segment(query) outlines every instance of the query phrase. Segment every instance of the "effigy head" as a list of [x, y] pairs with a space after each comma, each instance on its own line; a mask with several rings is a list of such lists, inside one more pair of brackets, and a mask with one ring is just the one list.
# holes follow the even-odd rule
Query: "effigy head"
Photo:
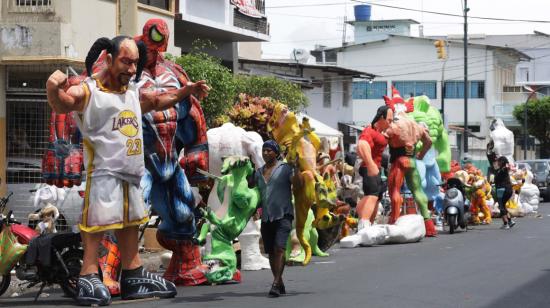
[[426, 95], [422, 95], [420, 96], [414, 97], [414, 110], [416, 111], [420, 111], [425, 113], [428, 112], [431, 106], [429, 99]]
[[492, 120], [490, 126], [490, 130], [493, 131], [497, 129], [504, 128], [505, 128], [504, 122], [500, 118], [496, 118]]
[[153, 18], [148, 20], [145, 24], [142, 30], [142, 34], [133, 38], [137, 41], [142, 41], [145, 45], [147, 49], [147, 60], [148, 58], [147, 67], [149, 67], [157, 61], [157, 57], [160, 52], [165, 52], [167, 49], [170, 32], [167, 23], [162, 19], [157, 18]]
[[399, 92], [396, 88], [392, 86], [392, 98], [391, 98], [387, 96], [383, 96], [386, 105], [396, 114], [413, 112], [414, 110], [414, 98], [409, 98], [409, 100], [405, 101], [401, 96]]
[[298, 122], [296, 116], [293, 112], [289, 111], [287, 106], [281, 103], [277, 103], [273, 109], [273, 113], [268, 122], [267, 128], [269, 132], [271, 132], [275, 140], [281, 145], [288, 146], [293, 136], [299, 131], [299, 127]]
[[235, 172], [242, 172], [246, 176], [251, 175], [253, 171], [252, 165], [249, 158], [245, 156], [235, 155], [224, 158], [222, 167], [221, 172], [224, 175]]
[[329, 173], [325, 173], [321, 181], [317, 181], [315, 185], [316, 192], [318, 197], [319, 204], [316, 206], [323, 208], [328, 208], [330, 209], [336, 206], [337, 196], [337, 191], [336, 186]]

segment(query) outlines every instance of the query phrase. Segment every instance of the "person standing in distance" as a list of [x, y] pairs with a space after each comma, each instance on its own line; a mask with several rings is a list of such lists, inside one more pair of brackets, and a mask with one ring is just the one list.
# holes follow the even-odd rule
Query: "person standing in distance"
[[512, 198], [513, 192], [510, 176], [509, 162], [506, 156], [500, 156], [496, 161], [494, 166], [496, 174], [494, 179], [499, 207], [500, 213], [503, 223], [501, 229], [509, 229], [513, 227], [516, 223], [512, 218], [507, 210], [506, 206], [507, 202]]
[[[95, 41], [86, 58], [86, 68], [89, 76], [79, 85], [68, 86], [67, 76], [60, 71], [55, 71], [47, 81], [46, 86], [49, 105], [58, 113], [66, 113], [74, 111], [76, 121], [83, 137], [84, 154], [87, 176], [84, 207], [79, 225], [84, 248], [84, 258], [77, 286], [78, 293], [76, 299], [79, 305], [108, 305], [112, 302], [109, 292], [98, 277], [98, 249], [105, 230], [114, 230], [120, 246], [122, 266], [121, 283], [121, 299], [137, 299], [155, 297], [167, 298], [176, 296], [177, 291], [173, 284], [159, 276], [148, 272], [143, 269], [138, 253], [138, 226], [148, 220], [139, 186], [144, 170], [142, 123], [142, 114], [154, 110], [163, 110], [170, 107], [189, 95], [206, 96], [209, 89], [205, 82], [189, 83], [184, 87], [160, 93], [156, 91], [145, 91], [140, 94], [135, 84], [139, 79], [147, 59], [145, 45], [138, 46], [132, 38], [125, 36], [118, 36], [112, 39], [102, 38]], [[91, 75], [93, 64], [105, 49], [107, 66], [97, 74]], [[135, 74], [135, 81], [130, 80]]]

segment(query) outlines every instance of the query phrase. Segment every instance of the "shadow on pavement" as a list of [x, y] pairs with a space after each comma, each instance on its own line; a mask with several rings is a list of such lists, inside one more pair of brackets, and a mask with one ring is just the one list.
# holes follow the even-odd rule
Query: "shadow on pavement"
[[498, 299], [496, 299], [484, 308], [495, 308], [518, 307], [526, 308], [531, 307], [550, 307], [550, 296], [548, 296], [548, 290], [550, 290], [550, 269], [542, 269], [543, 274], [539, 277], [530, 282], [527, 283], [520, 287], [515, 289], [508, 294]]
[[[267, 291], [263, 292], [264, 291], [260, 292], [243, 293], [231, 292], [209, 293], [202, 296], [187, 296], [183, 295], [172, 300], [173, 303], [198, 302], [208, 302], [221, 301], [225, 298], [235, 298], [250, 297], [267, 298]], [[291, 297], [299, 295], [313, 294], [310, 292], [289, 292], [285, 295], [283, 295], [279, 298]]]

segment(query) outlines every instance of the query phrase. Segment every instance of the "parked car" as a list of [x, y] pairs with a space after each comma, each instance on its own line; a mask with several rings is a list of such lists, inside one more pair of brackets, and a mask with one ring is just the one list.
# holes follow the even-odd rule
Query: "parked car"
[[519, 168], [523, 164], [528, 164], [530, 167], [530, 169], [534, 176], [534, 184], [539, 188], [541, 197], [546, 201], [550, 201], [550, 190], [548, 189], [550, 186], [550, 159], [538, 159], [534, 160], [524, 160], [516, 162]]

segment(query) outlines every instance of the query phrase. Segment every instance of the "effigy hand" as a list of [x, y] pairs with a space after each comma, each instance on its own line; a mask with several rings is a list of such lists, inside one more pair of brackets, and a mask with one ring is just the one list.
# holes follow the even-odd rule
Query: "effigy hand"
[[68, 80], [68, 77], [64, 73], [59, 70], [56, 70], [55, 72], [50, 75], [46, 83], [46, 88], [49, 89], [54, 89], [58, 88], [59, 89], [64, 88], [64, 87]]
[[200, 100], [201, 100], [207, 97], [211, 88], [207, 85], [205, 80], [201, 80], [194, 83], [190, 82], [186, 83], [191, 89], [191, 94], [195, 96]]

